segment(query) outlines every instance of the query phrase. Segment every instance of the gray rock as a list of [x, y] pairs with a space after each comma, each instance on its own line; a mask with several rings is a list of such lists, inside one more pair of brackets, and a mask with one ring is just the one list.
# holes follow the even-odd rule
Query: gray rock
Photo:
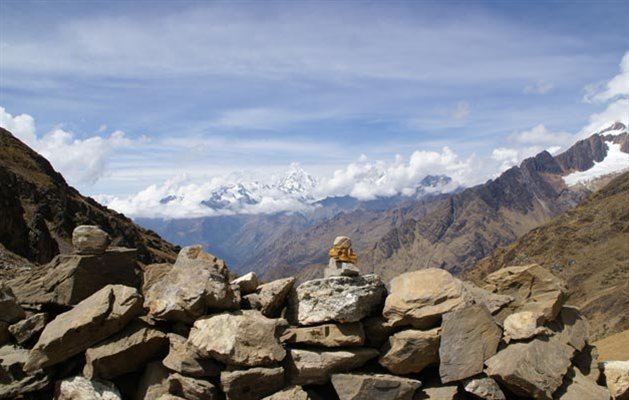
[[18, 344], [23, 344], [27, 342], [32, 338], [40, 334], [43, 330], [45, 326], [47, 317], [47, 313], [36, 313], [12, 325], [8, 328]]
[[395, 334], [390, 337], [381, 350], [381, 354], [379, 363], [393, 373], [400, 375], [406, 375], [412, 373], [418, 373], [428, 366], [439, 363], [439, 349], [441, 333], [441, 328], [435, 328], [429, 331], [413, 330], [406, 330]]
[[285, 365], [287, 376], [290, 383], [296, 385], [307, 385], [312, 384], [317, 385], [326, 383], [334, 373], [346, 372], [360, 367], [370, 360], [378, 356], [377, 350], [366, 348], [357, 348], [353, 349], [348, 349], [331, 351], [296, 349], [289, 349]]
[[32, 374], [26, 374], [24, 371], [24, 366], [27, 361], [29, 351], [15, 346], [7, 345], [0, 348], [0, 399], [17, 399], [21, 398], [29, 393], [43, 389], [50, 384], [48, 376], [42, 371], [38, 371]]
[[415, 392], [421, 387], [421, 382], [417, 380], [403, 378], [391, 375], [377, 374], [334, 374], [331, 379], [340, 400], [413, 400]]
[[473, 299], [464, 288], [462, 282], [454, 277], [447, 271], [434, 268], [405, 273], [393, 278], [390, 283], [391, 289], [384, 306], [383, 315], [394, 326], [411, 325], [420, 329], [428, 329], [438, 325], [442, 315], [448, 312], [460, 309], [472, 303]]
[[25, 313], [21, 306], [17, 302], [16, 298], [13, 292], [12, 288], [6, 285], [0, 281], [0, 322], [4, 322], [10, 324], [17, 322], [25, 317]]
[[98, 255], [103, 254], [111, 242], [111, 239], [107, 233], [102, 230], [97, 226], [87, 225], [82, 225], [75, 228], [72, 235], [72, 243], [76, 254], [91, 255]]
[[99, 380], [90, 380], [80, 376], [67, 378], [59, 382], [56, 389], [55, 400], [122, 400], [122, 396], [113, 383]]
[[477, 398], [485, 400], [507, 400], [505, 395], [497, 383], [494, 379], [487, 377], [482, 378], [477, 378], [471, 379], [465, 382], [464, 386], [464, 390], [468, 393], [473, 395]]
[[279, 342], [276, 333], [285, 324], [284, 320], [266, 318], [260, 312], [251, 310], [239, 311], [241, 312], [226, 313], [202, 318], [196, 321], [189, 335], [188, 341], [203, 357], [211, 357], [227, 364], [239, 366], [246, 366], [250, 367], [271, 365], [284, 359], [286, 352]]
[[536, 339], [526, 343], [513, 343], [508, 346], [486, 361], [486, 373], [517, 395], [527, 398], [550, 400], [554, 392], [562, 385], [563, 379], [571, 364], [571, 359], [574, 353], [574, 349], [558, 340], [553, 338]]
[[274, 318], [278, 317], [283, 309], [284, 309], [287, 297], [292, 288], [296, 278], [292, 277], [278, 280], [258, 286], [256, 293], [257, 293], [257, 300], [262, 314], [270, 318]]
[[168, 354], [162, 362], [164, 366], [171, 370], [187, 376], [196, 377], [201, 377], [218, 376], [223, 368], [214, 360], [201, 357], [195, 349], [187, 341], [185, 337], [174, 334], [168, 334], [170, 344]]
[[482, 372], [484, 361], [496, 354], [497, 348], [501, 338], [502, 332], [493, 319], [490, 313], [485, 306], [475, 304], [466, 308], [450, 312], [444, 315], [443, 319], [439, 355], [440, 360], [439, 373], [443, 383], [453, 382], [467, 378]]
[[96, 378], [111, 379], [139, 369], [148, 362], [164, 356], [169, 342], [165, 334], [138, 321], [129, 325], [125, 330], [89, 349], [85, 352], [85, 367], [82, 375], [90, 379]]
[[250, 272], [232, 281], [231, 283], [239, 286], [241, 294], [242, 296], [255, 292], [259, 284], [257, 276], [254, 272]]
[[383, 282], [377, 275], [365, 275], [354, 277], [335, 277], [313, 280], [305, 282], [296, 288], [291, 297], [289, 313], [292, 319], [301, 325], [313, 325], [328, 322], [338, 322], [342, 323], [357, 322], [375, 312], [381, 304], [386, 292]]
[[351, 263], [344, 262], [338, 261], [331, 257], [329, 261], [328, 267], [324, 269], [324, 278], [328, 278], [334, 276], [356, 276], [360, 275], [360, 271], [356, 265]]
[[356, 346], [363, 346], [365, 339], [364, 331], [360, 322], [341, 324], [328, 324], [304, 327], [291, 327], [286, 330], [281, 338], [282, 343], [286, 343], [329, 347]]
[[202, 251], [202, 246], [190, 246], [182, 249], [172, 269], [164, 277], [149, 288], [145, 294], [144, 307], [148, 309], [151, 317], [158, 320], [179, 321], [187, 323], [191, 323], [206, 313], [207, 309], [225, 310], [239, 308], [240, 300], [239, 293], [231, 286], [228, 280], [228, 272], [223, 261]]
[[276, 392], [284, 387], [284, 371], [281, 367], [273, 368], [261, 368], [257, 367], [244, 370], [225, 371], [221, 373], [220, 381], [222, 389], [225, 393], [227, 400], [257, 400]]
[[136, 289], [119, 285], [108, 285], [83, 301], [76, 305], [73, 309], [58, 316], [46, 326], [39, 339], [30, 353], [28, 361], [23, 369], [30, 372], [61, 362], [83, 351], [100, 341], [118, 332], [142, 311], [141, 297]]

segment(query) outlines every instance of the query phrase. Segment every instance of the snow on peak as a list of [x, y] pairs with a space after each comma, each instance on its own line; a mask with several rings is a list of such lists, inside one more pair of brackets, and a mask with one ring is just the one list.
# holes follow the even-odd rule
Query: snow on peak
[[627, 132], [627, 127], [621, 122], [617, 121], [612, 124], [611, 124], [604, 128], [600, 129], [597, 133], [601, 135], [612, 135], [614, 136], [622, 134]]
[[564, 182], [569, 186], [573, 186], [579, 184], [585, 184], [603, 176], [624, 171], [629, 169], [629, 154], [622, 152], [620, 144], [616, 144], [612, 142], [605, 142], [608, 150], [605, 158], [600, 162], [595, 163], [593, 167], [585, 171], [577, 171], [563, 177]]
[[311, 198], [313, 193], [317, 186], [317, 180], [309, 174], [297, 163], [292, 163], [289, 168], [288, 173], [281, 179], [277, 185], [278, 190], [290, 195], [300, 195], [304, 197]]

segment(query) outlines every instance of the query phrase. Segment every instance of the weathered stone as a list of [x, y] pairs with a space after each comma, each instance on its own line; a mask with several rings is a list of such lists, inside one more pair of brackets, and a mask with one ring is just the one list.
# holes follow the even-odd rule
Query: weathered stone
[[134, 398], [136, 400], [151, 400], [156, 399], [163, 395], [169, 394], [169, 387], [168, 380], [171, 374], [162, 364], [161, 362], [152, 362], [147, 365], [141, 378], [138, 384]]
[[477, 378], [466, 381], [464, 386], [464, 390], [480, 399], [487, 400], [506, 400], [505, 395], [499, 386], [494, 379], [487, 377], [482, 378]]
[[19, 302], [26, 304], [50, 304], [66, 306], [74, 305], [90, 296], [107, 285], [112, 284], [118, 284], [133, 287], [138, 287], [140, 283], [140, 278], [136, 269], [137, 250], [133, 249], [119, 248], [113, 248], [101, 255], [73, 255], [61, 254], [56, 256], [48, 265], [32, 269], [28, 274], [18, 277], [10, 281]]
[[555, 331], [555, 337], [564, 343], [569, 345], [578, 351], [580, 351], [586, 346], [588, 338], [589, 326], [586, 320], [581, 314], [578, 309], [574, 307], [564, 306], [561, 309], [555, 321], [548, 324], [549, 327]]
[[270, 318], [274, 318], [278, 317], [285, 306], [286, 300], [289, 293], [292, 288], [296, 278], [291, 277], [270, 282], [259, 286], [256, 291], [260, 307], [262, 314]]
[[397, 329], [390, 324], [388, 320], [381, 316], [376, 316], [367, 318], [362, 321], [363, 329], [365, 332], [366, 343], [369, 347], [380, 348]]
[[629, 361], [608, 361], [598, 364], [604, 377], [606, 386], [607, 386], [612, 396], [616, 400], [624, 400], [629, 399]]
[[608, 400], [611, 398], [609, 390], [606, 388], [598, 385], [593, 381], [586, 377], [576, 368], [571, 368], [568, 372], [564, 379], [563, 385], [554, 393], [553, 398], [557, 400]]
[[162, 357], [166, 352], [168, 341], [165, 334], [138, 321], [132, 324], [115, 336], [88, 349], [85, 354], [85, 367], [82, 375], [90, 379], [96, 378], [109, 379], [137, 370], [148, 362]]
[[113, 383], [97, 380], [90, 380], [80, 376], [70, 377], [59, 382], [56, 389], [55, 400], [122, 400], [122, 396]]
[[463, 281], [462, 283], [466, 291], [474, 298], [474, 302], [485, 305], [490, 312], [490, 313], [494, 314], [501, 310], [501, 309], [515, 300], [515, 298], [511, 296], [498, 294], [489, 292], [489, 291], [479, 287], [470, 282]]
[[435, 328], [429, 331], [413, 330], [406, 330], [395, 334], [390, 337], [381, 350], [381, 354], [379, 363], [390, 371], [395, 374], [402, 375], [421, 372], [427, 366], [439, 363], [439, 348], [441, 333], [441, 328]]
[[142, 293], [146, 294], [150, 288], [158, 282], [162, 280], [172, 269], [174, 265], [167, 263], [156, 263], [154, 264], [150, 264], [144, 267], [143, 272], [143, 276]]
[[25, 366], [25, 371], [34, 371], [63, 361], [83, 351], [100, 341], [118, 332], [132, 319], [142, 311], [141, 297], [136, 289], [119, 285], [108, 285], [91, 296], [79, 303], [73, 309], [58, 316], [46, 326], [38, 341], [30, 353], [28, 362]]
[[202, 356], [211, 357], [227, 364], [241, 366], [266, 366], [282, 361], [287, 353], [276, 338], [276, 331], [286, 322], [282, 320], [265, 318], [259, 311], [246, 310], [241, 312], [226, 313], [202, 318], [196, 321], [189, 335], [188, 342], [197, 349]]
[[25, 317], [25, 313], [21, 306], [17, 303], [16, 298], [11, 288], [0, 281], [0, 322], [4, 322], [10, 324], [17, 322]]
[[360, 275], [360, 271], [356, 265], [352, 263], [344, 262], [335, 260], [334, 258], [330, 258], [329, 262], [328, 267], [324, 269], [324, 278], [328, 278], [334, 276], [356, 276]]
[[169, 369], [187, 376], [196, 377], [201, 377], [218, 376], [222, 369], [221, 365], [211, 359], [202, 358], [194, 347], [187, 342], [185, 337], [173, 333], [168, 335], [170, 341], [169, 352], [162, 362]]
[[456, 400], [458, 397], [458, 390], [457, 386], [440, 386], [438, 387], [428, 387], [420, 389], [417, 393], [414, 400]]
[[471, 306], [444, 314], [443, 319], [439, 355], [440, 361], [439, 372], [442, 382], [446, 383], [464, 379], [482, 372], [484, 361], [496, 354], [497, 349], [502, 334], [501, 330], [494, 321], [490, 313], [484, 305], [475, 304]]
[[378, 356], [377, 350], [366, 348], [350, 349], [331, 351], [292, 349], [288, 350], [287, 361], [285, 365], [289, 383], [298, 385], [323, 384], [329, 380], [331, 374], [349, 371], [362, 366], [369, 360]]
[[278, 391], [284, 387], [284, 371], [281, 367], [273, 368], [260, 368], [258, 367], [245, 370], [224, 371], [221, 374], [220, 380], [222, 389], [225, 393], [227, 400], [257, 400]]
[[41, 371], [36, 373], [27, 375], [24, 371], [24, 365], [27, 361], [29, 351], [15, 346], [7, 345], [0, 348], [0, 399], [14, 399], [21, 398], [28, 393], [40, 390], [48, 386], [50, 382], [48, 376]]
[[8, 328], [18, 344], [23, 344], [27, 342], [32, 338], [36, 336], [43, 331], [46, 323], [47, 314], [43, 313], [36, 313], [12, 325]]
[[363, 346], [365, 338], [361, 322], [354, 323], [340, 324], [328, 324], [304, 327], [291, 327], [286, 330], [280, 340], [284, 343], [294, 343], [306, 345], [311, 345], [327, 347], [356, 346]]
[[531, 265], [502, 268], [486, 277], [486, 289], [494, 293], [512, 296], [516, 299], [503, 308], [497, 315], [498, 320], [503, 321], [508, 315], [522, 311], [529, 311], [543, 315], [546, 321], [554, 320], [566, 298], [567, 289], [562, 281], [540, 265], [533, 264]]
[[528, 339], [540, 334], [547, 334], [551, 332], [544, 327], [540, 326], [544, 319], [543, 315], [536, 312], [528, 311], [521, 311], [507, 316], [503, 323], [504, 333], [504, 339], [507, 344], [512, 340], [517, 340]]
[[215, 309], [222, 310], [239, 308], [240, 296], [228, 282], [228, 272], [223, 261], [202, 251], [202, 246], [190, 246], [182, 249], [171, 271], [147, 290], [144, 307], [148, 309], [152, 318], [160, 320], [178, 321], [190, 323], [205, 314], [208, 309]]
[[231, 284], [235, 284], [239, 286], [241, 294], [242, 296], [255, 292], [259, 284], [257, 276], [254, 272], [250, 272], [232, 281]]
[[543, 340], [535, 339], [526, 343], [519, 342], [511, 344], [486, 361], [487, 368], [486, 373], [508, 388], [512, 392], [517, 395], [529, 398], [550, 400], [554, 392], [561, 386], [563, 378], [571, 364], [571, 358], [574, 353], [574, 348], [552, 338]]
[[341, 400], [412, 400], [417, 389], [421, 387], [421, 381], [382, 374], [333, 374], [331, 380], [336, 392]]
[[168, 377], [167, 382], [169, 393], [185, 398], [187, 400], [214, 400], [219, 398], [217, 389], [211, 382], [201, 379], [181, 375], [175, 372]]
[[76, 254], [89, 255], [98, 255], [103, 254], [111, 242], [111, 239], [108, 234], [97, 226], [89, 225], [82, 225], [77, 227], [73, 230], [72, 237], [72, 243]]
[[386, 292], [383, 282], [377, 275], [366, 275], [354, 277], [335, 277], [313, 280], [305, 282], [296, 288], [291, 297], [290, 314], [293, 319], [301, 325], [311, 325], [334, 321], [342, 323], [356, 322], [368, 316], [378, 309]]
[[472, 299], [464, 289], [461, 281], [455, 278], [447, 271], [434, 268], [404, 273], [391, 280], [390, 284], [391, 288], [389, 295], [386, 299], [383, 314], [393, 326], [411, 325], [420, 329], [427, 329], [438, 325], [442, 315], [448, 312], [462, 308], [471, 303]]
[[299, 386], [293, 386], [273, 394], [262, 399], [263, 400], [313, 400], [313, 398], [305, 391]]

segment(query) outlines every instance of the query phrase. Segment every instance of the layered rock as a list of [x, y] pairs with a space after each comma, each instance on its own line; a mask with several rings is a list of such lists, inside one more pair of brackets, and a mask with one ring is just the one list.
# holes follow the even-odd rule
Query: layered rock
[[338, 324], [326, 324], [314, 326], [300, 327], [292, 327], [287, 329], [281, 339], [283, 343], [308, 345], [328, 347], [358, 346], [362, 346], [365, 340], [365, 336], [362, 325], [359, 321], [354, 323]]
[[340, 400], [413, 400], [415, 392], [421, 387], [421, 382], [416, 380], [381, 374], [334, 374], [331, 379]]
[[272, 368], [262, 368], [258, 367], [245, 370], [223, 371], [220, 378], [221, 386], [228, 400], [257, 400], [280, 390], [284, 387], [284, 371], [282, 367]]
[[286, 371], [289, 382], [296, 385], [323, 384], [329, 380], [331, 375], [335, 373], [350, 371], [363, 365], [369, 360], [377, 357], [378, 353], [375, 349], [362, 348], [331, 351], [314, 350], [296, 349], [290, 349], [287, 354]]
[[359, 321], [375, 312], [380, 305], [386, 291], [383, 283], [377, 275], [363, 275], [365, 276], [347, 277], [343, 276], [312, 280], [302, 283], [292, 294], [290, 306], [290, 317], [300, 325], [313, 325], [328, 322], [346, 323]]

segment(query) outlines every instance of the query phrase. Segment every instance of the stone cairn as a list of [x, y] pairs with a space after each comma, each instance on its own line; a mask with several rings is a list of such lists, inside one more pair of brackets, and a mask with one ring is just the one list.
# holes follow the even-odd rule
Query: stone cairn
[[610, 362], [597, 366], [595, 348], [588, 344], [587, 323], [576, 308], [565, 305], [566, 289], [563, 283], [539, 265], [508, 267], [489, 275], [484, 289], [458, 279], [442, 269], [428, 269], [401, 274], [390, 282], [389, 290], [376, 274], [359, 275], [349, 237], [335, 239], [327, 277], [296, 284], [294, 277], [261, 284], [253, 272], [232, 281], [225, 263], [196, 246], [183, 248], [174, 264], [135, 265], [135, 250], [112, 248], [100, 229], [80, 227], [75, 232], [76, 254], [57, 256], [50, 264], [33, 269], [29, 275], [0, 284], [0, 399], [115, 400], [174, 400], [178, 399], [277, 400], [336, 399], [345, 400], [494, 399], [621, 399], [629, 397], [629, 362]]

